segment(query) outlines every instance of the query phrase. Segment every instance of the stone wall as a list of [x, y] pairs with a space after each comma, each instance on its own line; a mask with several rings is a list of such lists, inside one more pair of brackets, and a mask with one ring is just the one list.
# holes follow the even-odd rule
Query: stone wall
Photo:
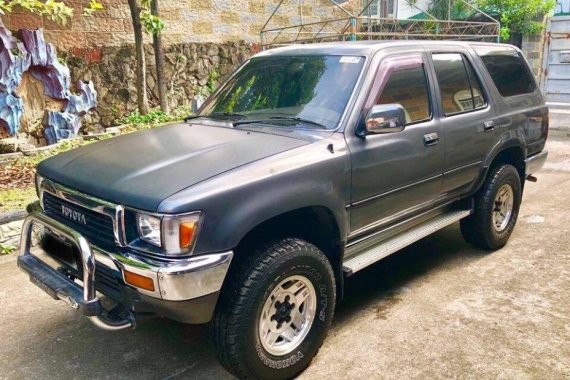
[[[259, 42], [259, 33], [281, 0], [160, 0], [160, 14], [165, 23], [163, 37], [165, 45], [187, 43], [222, 43], [234, 41]], [[1, 17], [9, 29], [16, 30], [24, 27], [33, 29], [43, 27], [48, 41], [54, 43], [58, 49], [66, 51], [97, 46], [116, 46], [133, 42], [132, 27], [129, 8], [126, 0], [101, 0], [105, 10], [95, 12], [91, 17], [81, 17], [82, 9], [89, 1], [70, 0], [65, 2], [74, 8], [75, 17], [63, 26], [28, 12], [16, 10], [12, 13]], [[285, 0], [268, 27], [275, 27], [295, 25], [301, 22], [317, 22], [336, 17], [347, 17], [344, 13], [329, 0]], [[151, 40], [146, 36], [148, 43]]]
[[11, 248], [15, 248], [19, 247], [20, 241], [21, 231], [23, 220], [18, 220], [3, 224], [0, 224], [0, 245]]
[[[256, 45], [243, 42], [209, 43], [189, 43], [171, 44], [165, 48], [165, 73], [169, 102], [172, 108], [183, 106], [189, 107], [195, 95], [207, 96], [210, 89], [215, 88], [218, 83], [255, 52]], [[136, 92], [135, 56], [133, 43], [120, 46], [111, 46], [99, 48], [85, 49], [83, 56], [70, 53], [63, 54], [70, 68], [72, 80], [92, 80], [98, 92], [98, 103], [97, 110], [84, 118], [84, 123], [90, 125], [108, 127], [117, 119], [137, 109]], [[156, 84], [156, 72], [154, 64], [153, 48], [146, 44], [147, 90], [151, 106], [158, 105], [158, 90]]]

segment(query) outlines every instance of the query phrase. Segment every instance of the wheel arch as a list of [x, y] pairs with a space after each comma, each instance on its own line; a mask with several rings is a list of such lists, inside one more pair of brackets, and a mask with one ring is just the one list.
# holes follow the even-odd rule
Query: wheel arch
[[334, 214], [327, 206], [306, 206], [274, 216], [259, 223], [249, 230], [241, 239], [235, 249], [234, 262], [240, 262], [247, 259], [248, 253], [272, 241], [290, 237], [300, 238], [314, 245], [322, 251], [329, 260], [334, 271], [337, 290], [337, 298], [341, 299], [343, 286], [342, 263], [345, 246], [340, 227]]
[[474, 189], [474, 193], [480, 190], [489, 174], [498, 166], [501, 164], [511, 164], [516, 168], [521, 180], [521, 186], [524, 185], [526, 164], [525, 165], [526, 150], [520, 141], [512, 140], [499, 146], [490, 153], [484, 163], [484, 168], [480, 177]]

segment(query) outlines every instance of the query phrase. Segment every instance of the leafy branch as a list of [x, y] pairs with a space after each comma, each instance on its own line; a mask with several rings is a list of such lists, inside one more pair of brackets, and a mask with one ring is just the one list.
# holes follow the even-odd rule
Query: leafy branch
[[151, 0], [142, 0], [141, 5], [140, 18], [146, 32], [154, 35], [158, 33], [163, 30], [165, 26], [163, 21], [157, 16], [151, 13]]
[[477, 6], [481, 9], [488, 13], [500, 15], [501, 29], [500, 31], [502, 40], [508, 40], [510, 36], [511, 31], [519, 32], [525, 35], [539, 33], [544, 27], [544, 22], [535, 20], [537, 16], [546, 15], [555, 7], [556, 0], [477, 0]]
[[[45, 16], [51, 20], [62, 24], [66, 24], [67, 20], [73, 16], [73, 8], [66, 5], [63, 1], [51, 0], [39, 1], [41, 0], [0, 0], [0, 14], [12, 13], [14, 8], [18, 6], [27, 11], [41, 16]], [[91, 0], [88, 7], [85, 7], [83, 11], [83, 15], [90, 15], [95, 11], [103, 9], [103, 5], [98, 0]]]

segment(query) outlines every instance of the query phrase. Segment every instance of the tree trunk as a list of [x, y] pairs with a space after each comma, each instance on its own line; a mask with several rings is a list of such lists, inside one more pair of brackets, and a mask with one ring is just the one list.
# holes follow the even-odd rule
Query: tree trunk
[[149, 107], [146, 86], [146, 76], [145, 59], [143, 41], [143, 36], [142, 25], [140, 17], [140, 8], [138, 4], [138, 0], [128, 0], [128, 2], [131, 14], [134, 31], [136, 56], [136, 74], [137, 101], [139, 112], [143, 115], [148, 113]]
[[[162, 46], [161, 36], [161, 32], [159, 31], [153, 34], [153, 44], [157, 78], [156, 76], [156, 80], [158, 88], [158, 92], [160, 105], [160, 109], [165, 113], [169, 113], [169, 107], [167, 99], [167, 89], [166, 82], [164, 74], [164, 54]], [[159, 17], [159, 13], [158, 0], [151, 0], [151, 14], [155, 16]]]

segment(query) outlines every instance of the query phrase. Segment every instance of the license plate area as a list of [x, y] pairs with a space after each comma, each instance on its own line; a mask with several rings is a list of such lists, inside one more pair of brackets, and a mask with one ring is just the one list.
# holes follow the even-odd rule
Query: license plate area
[[76, 245], [49, 232], [50, 231], [45, 231], [40, 240], [40, 246], [45, 253], [62, 265], [78, 278], [82, 278], [82, 265], [79, 251]]

